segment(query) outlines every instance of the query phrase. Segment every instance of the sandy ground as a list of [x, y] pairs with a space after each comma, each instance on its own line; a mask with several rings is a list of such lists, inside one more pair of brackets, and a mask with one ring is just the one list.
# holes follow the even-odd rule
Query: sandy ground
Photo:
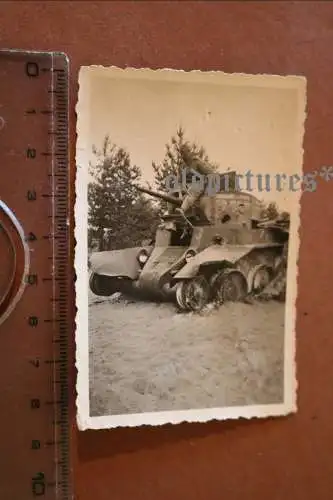
[[103, 299], [90, 295], [89, 313], [90, 331], [90, 394], [91, 416], [242, 405], [281, 403], [283, 398], [283, 364], [284, 304], [275, 302], [250, 304], [236, 303], [225, 305], [217, 309], [210, 308], [200, 314], [178, 314], [173, 304], [136, 303], [120, 298]]

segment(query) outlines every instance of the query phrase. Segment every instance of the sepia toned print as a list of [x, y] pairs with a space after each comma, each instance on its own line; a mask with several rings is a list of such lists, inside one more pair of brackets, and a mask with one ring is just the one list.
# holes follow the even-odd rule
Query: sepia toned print
[[[301, 189], [290, 189], [290, 178], [304, 180], [302, 169], [306, 95], [306, 82], [303, 77], [291, 76], [230, 74], [215, 72], [108, 68], [93, 66], [80, 69], [77, 111], [76, 252], [76, 334], [78, 378], [77, 387], [78, 426], [81, 430], [144, 425], [285, 415], [296, 411], [295, 332]], [[239, 178], [247, 179], [250, 173], [256, 179], [263, 177], [266, 184], [254, 182], [249, 190], [239, 187]], [[288, 179], [279, 189], [267, 188], [267, 178]]]

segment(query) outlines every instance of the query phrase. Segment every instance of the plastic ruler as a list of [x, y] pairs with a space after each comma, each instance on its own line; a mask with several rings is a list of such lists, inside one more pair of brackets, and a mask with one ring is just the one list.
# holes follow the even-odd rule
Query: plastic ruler
[[0, 283], [0, 454], [1, 458], [0, 477], [0, 499], [5, 500], [29, 500], [37, 497], [49, 500], [62, 500], [72, 498], [70, 455], [69, 376], [69, 347], [71, 335], [71, 276], [69, 202], [68, 113], [69, 94], [68, 89], [69, 70], [67, 57], [60, 53], [0, 50], [0, 155], [1, 159], [0, 200], [0, 254], [1, 258]]

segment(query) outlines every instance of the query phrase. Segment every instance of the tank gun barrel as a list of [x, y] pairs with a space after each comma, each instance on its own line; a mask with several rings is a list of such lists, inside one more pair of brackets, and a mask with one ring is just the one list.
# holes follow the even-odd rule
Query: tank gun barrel
[[180, 207], [182, 203], [182, 200], [176, 197], [168, 195], [167, 194], [156, 191], [151, 190], [147, 188], [141, 187], [143, 186], [134, 185], [135, 188], [139, 191], [143, 193], [148, 194], [156, 198], [158, 198], [170, 203], [176, 206]]

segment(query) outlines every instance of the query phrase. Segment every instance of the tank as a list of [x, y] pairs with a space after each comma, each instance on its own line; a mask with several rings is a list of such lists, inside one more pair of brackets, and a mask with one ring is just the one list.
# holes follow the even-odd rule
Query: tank
[[163, 216], [153, 239], [139, 247], [96, 253], [90, 257], [90, 288], [94, 294], [106, 296], [119, 292], [141, 299], [157, 301], [173, 301], [182, 311], [200, 311], [209, 301], [221, 304], [230, 301], [243, 301], [248, 294], [258, 294], [273, 281], [281, 266], [288, 238], [288, 229], [277, 221], [264, 221], [260, 219], [261, 205], [253, 195], [243, 192], [220, 192], [212, 196], [203, 191], [190, 190], [182, 197], [173, 196], [137, 186], [139, 191], [167, 202], [168, 210]]

